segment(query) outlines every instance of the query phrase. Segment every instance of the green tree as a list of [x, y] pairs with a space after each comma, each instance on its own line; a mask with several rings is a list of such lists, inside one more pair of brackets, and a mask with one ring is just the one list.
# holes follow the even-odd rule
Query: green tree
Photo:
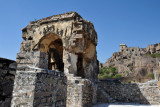
[[118, 70], [114, 67], [104, 67], [100, 69], [100, 72], [98, 76], [99, 79], [111, 79], [120, 78], [121, 76], [122, 75], [118, 74]]

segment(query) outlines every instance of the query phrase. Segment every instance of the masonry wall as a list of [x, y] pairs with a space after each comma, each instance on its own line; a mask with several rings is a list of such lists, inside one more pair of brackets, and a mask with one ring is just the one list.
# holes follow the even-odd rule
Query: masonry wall
[[[107, 94], [108, 92], [108, 95], [116, 101], [119, 102], [134, 102], [144, 104], [160, 104], [160, 91], [158, 87], [158, 81], [149, 81], [145, 83], [129, 84], [124, 84], [113, 82], [102, 81], [98, 84]], [[99, 99], [103, 101], [105, 100], [99, 95], [98, 98]]]
[[45, 107], [43, 106], [52, 107], [65, 107], [66, 89], [66, 81], [65, 77], [62, 73], [54, 71], [40, 70], [35, 70], [33, 71], [17, 71], [17, 74], [15, 78], [13, 94], [12, 102], [11, 107], [25, 106], [30, 107]]
[[9, 107], [11, 102], [13, 87], [14, 81], [16, 70], [16, 65], [15, 61], [10, 60], [2, 58], [0, 58], [0, 107]]
[[97, 85], [95, 84], [93, 84], [93, 82], [87, 79], [83, 79], [80, 77], [73, 77], [74, 74], [67, 74], [67, 100], [66, 107], [88, 107], [93, 104], [96, 103], [96, 97]]
[[52, 73], [37, 73], [37, 78], [35, 86], [34, 101], [34, 107], [45, 107], [43, 106], [52, 107], [65, 107], [66, 103], [66, 79], [64, 75], [62, 73], [58, 72], [54, 72]]
[[93, 86], [92, 82], [88, 80], [85, 80], [84, 83], [82, 90], [83, 94], [83, 101], [82, 99], [83, 106], [81, 107], [86, 107], [91, 106], [89, 105], [94, 103], [93, 99], [94, 100], [95, 100], [94, 96], [96, 96], [95, 93], [96, 95], [96, 90], [95, 92], [96, 88], [95, 90], [96, 86]]

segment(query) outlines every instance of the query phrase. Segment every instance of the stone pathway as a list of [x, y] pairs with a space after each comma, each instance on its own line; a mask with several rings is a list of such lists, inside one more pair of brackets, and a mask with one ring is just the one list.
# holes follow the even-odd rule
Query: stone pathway
[[160, 107], [160, 105], [149, 105], [135, 104], [128, 103], [120, 104], [109, 104], [105, 103], [107, 104], [100, 104], [92, 106], [93, 107]]

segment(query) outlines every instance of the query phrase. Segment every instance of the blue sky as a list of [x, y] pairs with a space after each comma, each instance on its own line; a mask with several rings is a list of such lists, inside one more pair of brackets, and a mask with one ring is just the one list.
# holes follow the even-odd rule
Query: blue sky
[[160, 0], [0, 0], [0, 57], [8, 58], [14, 60], [16, 59], [16, 55], [19, 51], [22, 40], [21, 35], [21, 29], [25, 27], [29, 22], [34, 20], [34, 18], [39, 19], [54, 15], [71, 11], [75, 11], [79, 13], [84, 19], [91, 21], [94, 25], [98, 35], [98, 44], [97, 48], [98, 58], [100, 62], [104, 62], [111, 56], [113, 52], [119, 51], [119, 44], [124, 43], [130, 47], [134, 47], [138, 46], [143, 48], [150, 44], [152, 44], [160, 42]]

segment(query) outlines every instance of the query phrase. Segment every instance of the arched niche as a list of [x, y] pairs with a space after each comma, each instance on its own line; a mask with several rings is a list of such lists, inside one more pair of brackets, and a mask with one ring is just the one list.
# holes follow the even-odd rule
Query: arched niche
[[63, 71], [64, 70], [63, 57], [63, 46], [62, 39], [60, 37], [53, 33], [50, 33], [40, 39], [39, 44], [39, 50], [48, 54], [48, 69], [53, 70]]

